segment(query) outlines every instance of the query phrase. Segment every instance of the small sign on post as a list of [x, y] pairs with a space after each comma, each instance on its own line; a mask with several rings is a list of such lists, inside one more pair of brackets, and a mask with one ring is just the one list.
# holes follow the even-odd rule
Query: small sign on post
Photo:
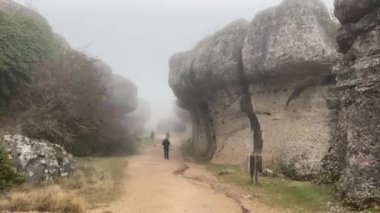
[[250, 154], [252, 155], [248, 155], [248, 168], [250, 172], [251, 176], [251, 178], [252, 182], [256, 185], [258, 182], [258, 174], [262, 172], [262, 156], [258, 154]]

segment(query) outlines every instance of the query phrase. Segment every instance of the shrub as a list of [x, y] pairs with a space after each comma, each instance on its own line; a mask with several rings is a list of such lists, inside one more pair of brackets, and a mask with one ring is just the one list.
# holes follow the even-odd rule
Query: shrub
[[[117, 112], [116, 114], [113, 105], [108, 104], [110, 91], [104, 79], [104, 74], [94, 66], [94, 60], [81, 53], [71, 51], [67, 51], [60, 56], [43, 62], [39, 64], [31, 76], [31, 83], [21, 86], [17, 94], [12, 100], [10, 105], [13, 111], [13, 115], [17, 116], [19, 123], [16, 124], [21, 127], [23, 134], [32, 138], [43, 139], [62, 145], [69, 151], [77, 156], [87, 156], [95, 154], [104, 155], [129, 153], [134, 150], [134, 146], [128, 134], [127, 129], [121, 122], [124, 116]], [[131, 88], [133, 94], [136, 88]], [[128, 90], [123, 92], [128, 94]]]
[[107, 92], [102, 80], [102, 75], [93, 67], [93, 61], [83, 54], [71, 51], [63, 54], [58, 58], [52, 59], [44, 62], [39, 65], [31, 77], [32, 83], [21, 88], [19, 93], [12, 101], [12, 108], [21, 112], [22, 128], [23, 133], [29, 137], [43, 139], [65, 146], [67, 149], [71, 149], [72, 145], [77, 141], [86, 140], [97, 132], [100, 127], [101, 123], [98, 113], [98, 109], [100, 104], [105, 97]]
[[16, 173], [8, 156], [6, 152], [0, 143], [0, 191], [6, 190], [7, 189], [14, 185], [16, 185], [21, 184], [24, 180], [20, 175]]

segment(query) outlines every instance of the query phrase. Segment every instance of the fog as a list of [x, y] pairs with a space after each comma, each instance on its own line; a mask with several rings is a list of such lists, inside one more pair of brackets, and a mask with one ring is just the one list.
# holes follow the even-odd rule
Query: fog
[[[16, 0], [20, 3], [25, 4], [41, 13], [49, 22], [52, 26], [54, 31], [62, 35], [74, 49], [84, 51], [89, 55], [101, 59], [111, 66], [114, 72], [131, 80], [138, 86], [139, 96], [149, 101], [152, 109], [152, 119], [149, 126], [152, 128], [159, 119], [167, 117], [171, 113], [173, 102], [175, 98], [168, 84], [168, 59], [173, 53], [191, 48], [200, 40], [206, 36], [211, 34], [236, 19], [243, 18], [251, 20], [257, 12], [271, 6], [279, 4], [281, 0], [262, 1], [258, 0], [124, 0]], [[333, 0], [324, 0], [328, 8], [332, 8]]]

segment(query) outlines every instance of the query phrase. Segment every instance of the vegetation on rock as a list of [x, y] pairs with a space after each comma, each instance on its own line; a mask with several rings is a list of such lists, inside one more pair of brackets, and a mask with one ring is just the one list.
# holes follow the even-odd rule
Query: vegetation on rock
[[21, 127], [22, 134], [32, 138], [43, 139], [65, 146], [67, 150], [76, 155], [109, 154], [130, 152], [133, 148], [127, 144], [130, 140], [127, 132], [121, 122], [121, 119], [113, 115], [106, 102], [109, 95], [107, 88], [103, 79], [103, 74], [94, 67], [94, 60], [81, 53], [69, 51], [55, 58], [43, 62], [38, 65], [31, 76], [31, 83], [23, 85], [12, 99], [10, 105], [13, 116], [7, 117], [17, 117], [17, 125]]
[[0, 14], [0, 92], [0, 103], [4, 104], [4, 100], [10, 99], [14, 93], [17, 87], [20, 83], [30, 81], [31, 71], [36, 64], [49, 57], [51, 57], [58, 46], [58, 44], [50, 27], [42, 17], [35, 13], [26, 13], [7, 12], [1, 11]]
[[0, 143], [0, 191], [2, 191], [11, 187], [15, 185], [18, 185], [24, 182], [24, 179], [15, 171], [11, 161], [10, 160], [7, 153], [6, 152], [2, 145]]

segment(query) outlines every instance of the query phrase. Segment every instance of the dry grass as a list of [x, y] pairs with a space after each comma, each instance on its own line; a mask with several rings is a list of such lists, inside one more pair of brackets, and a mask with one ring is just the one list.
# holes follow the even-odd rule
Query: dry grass
[[35, 189], [28, 191], [15, 191], [10, 193], [5, 199], [0, 199], [0, 209], [11, 211], [33, 211], [44, 212], [46, 211], [64, 213], [80, 213], [85, 212], [85, 208], [86, 209], [84, 200], [67, 191], [63, 189], [57, 185], [51, 185], [39, 189]]
[[93, 209], [99, 207], [104, 206], [113, 201], [118, 199], [123, 193], [123, 189], [122, 185], [124, 177], [124, 171], [126, 164], [126, 157], [113, 157], [111, 158], [83, 158], [77, 159], [77, 168], [75, 173], [69, 178], [62, 178], [54, 183], [33, 187], [25, 185], [6, 194], [0, 197], [0, 210], [11, 211], [11, 212], [18, 211], [26, 212], [31, 211], [43, 212], [72, 213], [80, 213], [85, 212], [89, 209]]
[[123, 181], [125, 177], [124, 172], [127, 162], [125, 157], [112, 157], [106, 158], [77, 159], [78, 165], [78, 169], [72, 177], [60, 180], [58, 184], [65, 188], [70, 190], [79, 196], [83, 197], [88, 202], [91, 209], [103, 206], [117, 199], [122, 195], [124, 187], [122, 187]]

